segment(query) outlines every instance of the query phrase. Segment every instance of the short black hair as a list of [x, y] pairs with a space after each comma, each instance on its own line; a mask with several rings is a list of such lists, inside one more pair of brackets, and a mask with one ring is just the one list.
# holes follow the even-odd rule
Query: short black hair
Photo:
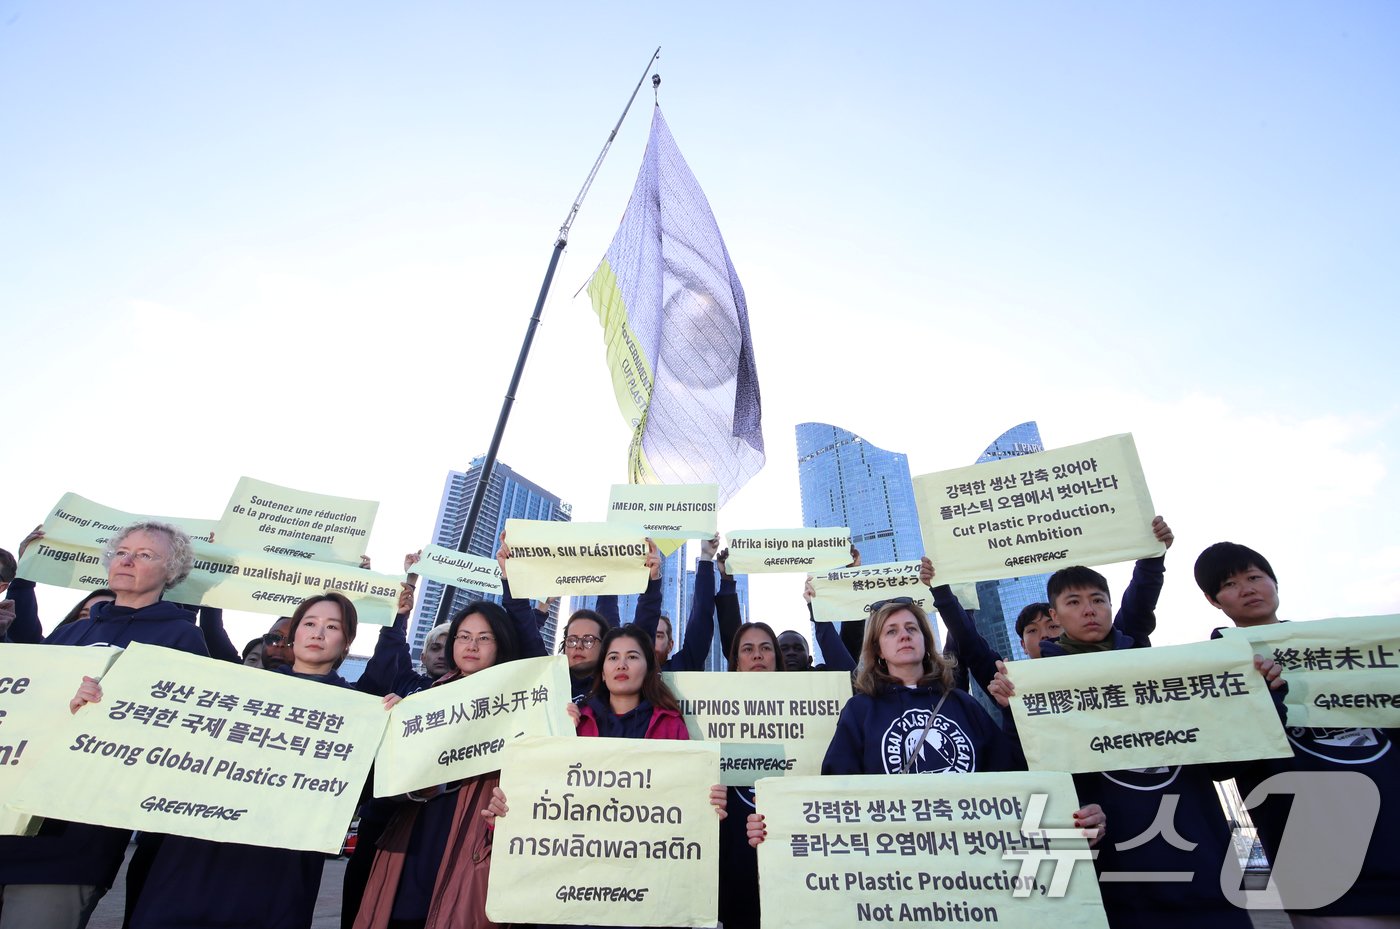
[[1054, 606], [1059, 595], [1067, 590], [1083, 588], [1101, 591], [1105, 594], [1111, 596], [1111, 592], [1104, 576], [1090, 568], [1083, 566], [1070, 566], [1056, 571], [1047, 582], [1047, 596], [1050, 606]]
[[1048, 617], [1051, 605], [1047, 602], [1037, 602], [1029, 604], [1021, 610], [1015, 623], [1015, 630], [1018, 637], [1023, 636], [1026, 628], [1029, 624], [1036, 621], [1043, 616]]
[[0, 549], [0, 583], [7, 583], [13, 581], [16, 575], [17, 567], [17, 562], [15, 556], [5, 549]]
[[1234, 575], [1254, 566], [1266, 574], [1277, 584], [1277, 576], [1265, 557], [1245, 545], [1226, 541], [1213, 544], [1204, 550], [1197, 558], [1194, 568], [1195, 581], [1203, 592], [1213, 602], [1226, 581]]
[[[480, 615], [486, 620], [496, 641], [496, 655], [493, 666], [521, 658], [519, 645], [512, 620], [504, 608], [492, 601], [478, 600], [470, 602], [453, 616], [449, 627], [448, 642], [453, 643], [463, 622], [472, 615]], [[456, 664], [454, 655], [449, 651], [450, 676], [454, 679], [462, 674]]]

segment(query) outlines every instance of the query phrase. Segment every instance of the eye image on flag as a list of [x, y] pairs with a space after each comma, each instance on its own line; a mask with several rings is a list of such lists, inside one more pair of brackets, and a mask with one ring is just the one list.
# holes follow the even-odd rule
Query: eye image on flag
[[658, 106], [655, 110], [646, 153], [619, 230], [587, 287], [604, 332], [606, 355], [620, 409], [634, 430], [629, 452], [629, 480], [633, 483], [715, 483], [721, 506], [765, 464], [760, 396], [744, 293], [706, 198], [677, 147]]

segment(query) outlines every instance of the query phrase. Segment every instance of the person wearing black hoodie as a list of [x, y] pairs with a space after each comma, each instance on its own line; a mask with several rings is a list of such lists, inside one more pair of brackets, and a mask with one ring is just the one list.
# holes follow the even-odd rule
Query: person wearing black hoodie
[[[77, 646], [104, 645], [124, 647], [137, 642], [208, 656], [204, 638], [185, 610], [161, 599], [164, 592], [186, 579], [194, 559], [189, 538], [180, 528], [147, 520], [127, 527], [114, 537], [103, 557], [115, 601], [94, 604], [89, 620], [57, 628], [45, 641], [49, 644]], [[128, 830], [46, 819], [36, 837], [0, 837], [0, 885], [4, 885], [0, 928], [83, 929], [103, 894], [109, 889], [121, 865], [132, 832]], [[84, 678], [83, 688], [96, 688], [96, 680]]]

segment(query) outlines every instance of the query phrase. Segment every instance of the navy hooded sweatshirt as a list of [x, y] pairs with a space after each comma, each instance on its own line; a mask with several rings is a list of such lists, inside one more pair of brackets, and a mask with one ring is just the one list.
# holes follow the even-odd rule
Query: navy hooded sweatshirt
[[[121, 865], [132, 832], [128, 830], [46, 819], [36, 837], [0, 837], [0, 884], [68, 884], [110, 887]], [[79, 646], [106, 645], [125, 647], [134, 642], [171, 648], [207, 657], [204, 637], [185, 610], [172, 603], [159, 601], [148, 606], [135, 609], [105, 602], [93, 605], [88, 621], [62, 626], [46, 639], [46, 644]], [[74, 681], [75, 692], [82, 681]]]
[[[165, 836], [131, 920], [132, 929], [185, 929], [189, 927], [216, 925], [230, 929], [306, 929], [312, 922], [326, 855], [314, 852], [216, 842], [180, 836]], [[298, 674], [285, 667], [273, 671], [310, 681], [353, 689], [352, 685], [332, 671], [325, 675]]]

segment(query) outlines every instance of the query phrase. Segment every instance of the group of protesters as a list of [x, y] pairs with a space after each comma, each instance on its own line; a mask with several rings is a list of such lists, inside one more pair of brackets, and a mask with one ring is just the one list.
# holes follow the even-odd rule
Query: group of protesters
[[[851, 674], [853, 695], [842, 710], [821, 771], [830, 775], [1013, 771], [1027, 767], [1009, 705], [1014, 689], [1004, 663], [927, 557], [920, 574], [950, 635], [940, 650], [929, 616], [910, 597], [873, 603], [859, 624], [859, 655], [830, 622], [810, 624], [825, 664], [817, 666], [802, 634], [741, 620], [735, 582], [717, 538], [702, 542], [683, 642], [661, 610], [661, 554], [649, 543], [650, 582], [629, 622], [622, 622], [614, 596], [572, 613], [560, 628], [558, 650], [567, 657], [572, 698], [569, 709], [580, 736], [686, 740], [687, 727], [662, 671], [701, 671], [715, 634], [722, 638], [730, 672], [829, 670]], [[411, 553], [395, 622], [380, 629], [372, 658], [353, 685], [337, 673], [357, 633], [356, 607], [338, 592], [313, 596], [240, 650], [228, 639], [219, 610], [169, 603], [162, 596], [187, 576], [193, 563], [190, 539], [176, 527], [147, 520], [122, 529], [104, 552], [108, 588], [88, 594], [44, 637], [32, 583], [15, 577], [15, 557], [0, 550], [0, 585], [7, 585], [0, 623], [6, 642], [72, 645], [155, 645], [381, 696], [386, 710], [412, 693], [457, 682], [494, 665], [550, 653], [541, 632], [551, 606], [511, 596], [507, 538], [497, 552], [504, 590], [501, 603], [474, 600], [429, 634], [415, 666], [406, 635], [417, 582]], [[1097, 851], [1096, 870], [1131, 875], [1099, 885], [1111, 927], [1248, 929], [1252, 921], [1221, 889], [1222, 867], [1233, 851], [1232, 829], [1218, 801], [1215, 782], [1234, 777], [1244, 794], [1279, 771], [1358, 772], [1376, 783], [1382, 806], [1360, 873], [1340, 898], [1321, 908], [1288, 913], [1298, 929], [1400, 927], [1400, 859], [1383, 844], [1400, 824], [1400, 765], [1389, 729], [1334, 731], [1290, 728], [1293, 757], [1214, 765], [1183, 765], [1076, 775], [1075, 827]], [[346, 868], [341, 918], [346, 929], [491, 926], [485, 907], [494, 823], [510, 811], [494, 772], [392, 798], [360, 797], [358, 844]], [[308, 927], [312, 920], [325, 858], [316, 853], [142, 833], [127, 868], [126, 925], [146, 929], [200, 926]], [[115, 880], [132, 839], [128, 830], [45, 819], [37, 835], [0, 838], [0, 929], [83, 927]], [[1104, 576], [1088, 567], [1066, 567], [1050, 576], [1044, 601], [1023, 610], [1014, 626], [1031, 660], [1151, 647], [1166, 556], [1138, 560], [1117, 612]], [[758, 848], [767, 831], [752, 787], [712, 787], [709, 798], [720, 821], [718, 917], [725, 929], [760, 926]], [[1278, 578], [1262, 553], [1224, 541], [1205, 549], [1195, 563], [1195, 579], [1207, 601], [1237, 627], [1278, 623]], [[1276, 859], [1289, 821], [1289, 796], [1271, 796], [1253, 810], [1268, 857]], [[1254, 660], [1283, 717], [1286, 680], [1273, 660]], [[71, 710], [103, 700], [100, 681], [88, 677], [76, 684]], [[995, 719], [968, 693], [970, 679], [1003, 707]], [[1170, 548], [1173, 532], [1159, 516], [1151, 525], [1157, 540]], [[1321, 802], [1344, 805], [1349, 799], [1340, 791]]]

